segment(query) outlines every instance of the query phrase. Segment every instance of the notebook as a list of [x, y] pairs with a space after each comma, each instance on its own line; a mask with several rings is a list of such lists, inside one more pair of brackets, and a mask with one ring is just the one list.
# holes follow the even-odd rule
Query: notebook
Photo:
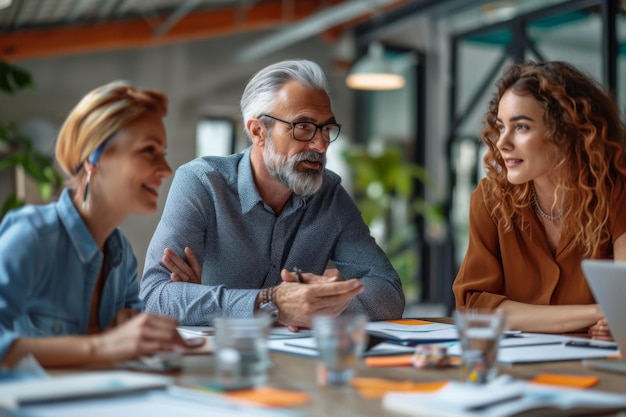
[[[626, 292], [626, 262], [607, 260], [583, 260], [581, 266], [592, 292], [606, 319], [614, 339], [618, 346], [622, 355], [626, 355], [626, 304], [625, 300]], [[626, 373], [626, 358], [619, 360], [610, 359], [604, 360], [583, 360], [584, 365], [595, 369], [622, 373]]]

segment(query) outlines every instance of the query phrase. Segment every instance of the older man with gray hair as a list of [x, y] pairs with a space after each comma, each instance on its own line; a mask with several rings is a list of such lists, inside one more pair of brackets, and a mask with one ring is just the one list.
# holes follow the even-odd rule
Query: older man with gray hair
[[[340, 127], [332, 111], [325, 74], [317, 64], [306, 60], [290, 60], [271, 65], [256, 73], [246, 87], [240, 102], [246, 132], [253, 144], [242, 152], [224, 157], [207, 156], [196, 159], [182, 166], [176, 171], [163, 214], [148, 249], [140, 294], [148, 311], [176, 317], [182, 325], [205, 325], [218, 316], [249, 317], [264, 312], [273, 315], [278, 322], [293, 329], [310, 326], [311, 318], [319, 314], [365, 313], [371, 320], [396, 319], [402, 316], [405, 301], [399, 278], [386, 256], [371, 236], [356, 206], [341, 184], [341, 178], [325, 168], [327, 149], [339, 135]], [[327, 270], [330, 260], [338, 269]]]

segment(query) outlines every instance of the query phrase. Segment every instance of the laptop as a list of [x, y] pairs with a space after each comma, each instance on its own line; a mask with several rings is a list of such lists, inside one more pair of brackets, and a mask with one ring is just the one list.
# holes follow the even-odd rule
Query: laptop
[[[581, 266], [590, 288], [606, 319], [614, 339], [621, 352], [626, 358], [626, 262], [609, 260], [597, 260], [583, 260]], [[617, 360], [600, 360], [596, 359], [584, 360], [583, 364], [588, 367], [600, 370], [622, 373], [626, 373], [626, 359]]]

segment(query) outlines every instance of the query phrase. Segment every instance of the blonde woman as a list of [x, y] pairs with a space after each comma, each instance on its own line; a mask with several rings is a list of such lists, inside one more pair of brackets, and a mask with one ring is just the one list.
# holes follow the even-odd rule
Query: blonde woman
[[564, 62], [527, 63], [506, 67], [485, 117], [483, 141], [488, 147], [484, 162], [486, 175], [473, 194], [470, 205], [470, 239], [467, 253], [453, 286], [457, 308], [499, 307], [509, 313], [509, 327], [525, 331], [556, 333], [587, 331], [592, 337], [611, 339], [611, 334], [580, 269], [583, 258], [612, 258], [626, 261], [626, 131], [617, 106], [610, 93], [583, 72]]
[[137, 89], [119, 81], [95, 89], [87, 94], [70, 113], [59, 134], [55, 158], [71, 180], [57, 201], [46, 205], [30, 205], [9, 213], [0, 225], [0, 364], [11, 366], [30, 353], [45, 367], [67, 366], [124, 360], [160, 351], [168, 351], [186, 345], [177, 332], [175, 319], [140, 312], [143, 306], [138, 296], [137, 262], [129, 242], [118, 227], [130, 213], [149, 214], [156, 211], [159, 185], [173, 172], [164, 158], [167, 142], [163, 121], [167, 110], [167, 98], [159, 92]]

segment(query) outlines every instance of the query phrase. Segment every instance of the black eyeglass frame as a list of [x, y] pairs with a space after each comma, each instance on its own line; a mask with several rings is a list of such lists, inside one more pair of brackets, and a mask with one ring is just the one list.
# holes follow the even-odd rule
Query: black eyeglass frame
[[[262, 114], [258, 117], [266, 117], [291, 125], [292, 138], [297, 141], [304, 142], [310, 142], [316, 135], [318, 130], [322, 133], [322, 137], [325, 142], [330, 143], [334, 142], [338, 137], [340, 133], [341, 129], [341, 124], [337, 123], [329, 123], [322, 125], [318, 125], [315, 123], [307, 121], [297, 122], [292, 122], [284, 120], [268, 114]], [[299, 124], [306, 124], [315, 126], [315, 129], [312, 134], [310, 138], [306, 140], [296, 138], [295, 133], [295, 126]], [[335, 138], [330, 139], [330, 136], [326, 136], [323, 129], [328, 126], [336, 126], [338, 130]]]

